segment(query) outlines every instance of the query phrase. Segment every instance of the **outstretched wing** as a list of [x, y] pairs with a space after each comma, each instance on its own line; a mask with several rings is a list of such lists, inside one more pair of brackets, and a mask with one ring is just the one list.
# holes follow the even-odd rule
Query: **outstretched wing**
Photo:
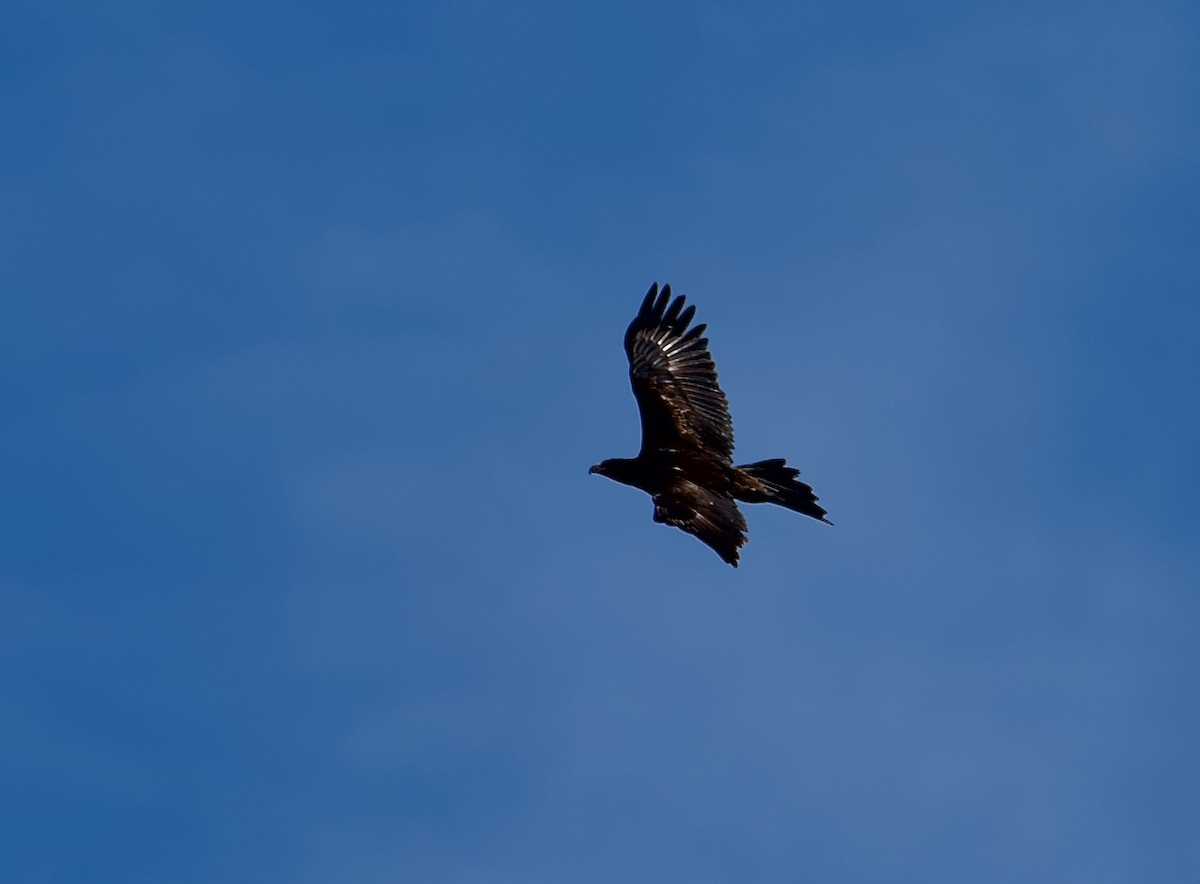
[[740, 548], [746, 541], [746, 522], [733, 499], [713, 492], [685, 480], [654, 496], [654, 521], [677, 527], [695, 536], [715, 551], [726, 562], [737, 568]]
[[632, 388], [639, 407], [642, 426], [641, 455], [663, 450], [702, 450], [711, 456], [731, 462], [733, 432], [726, 399], [718, 383], [717, 375], [704, 333], [706, 324], [687, 329], [695, 313], [695, 306], [684, 308], [685, 296], [678, 296], [672, 302], [670, 285], [665, 285], [660, 292], [655, 282], [646, 294], [638, 313], [627, 330], [624, 344], [629, 361]]

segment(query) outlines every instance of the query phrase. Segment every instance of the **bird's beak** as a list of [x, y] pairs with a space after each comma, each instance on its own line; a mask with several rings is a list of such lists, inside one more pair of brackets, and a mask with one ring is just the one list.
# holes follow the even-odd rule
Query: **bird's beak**
[[599, 465], [594, 465], [589, 468], [588, 474], [593, 474], [598, 473], [599, 469]]

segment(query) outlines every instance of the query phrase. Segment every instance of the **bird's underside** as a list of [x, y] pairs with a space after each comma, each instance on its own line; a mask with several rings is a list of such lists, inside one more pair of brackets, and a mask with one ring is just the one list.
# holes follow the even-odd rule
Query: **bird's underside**
[[732, 497], [690, 481], [681, 479], [662, 491], [652, 495], [654, 506], [653, 521], [677, 527], [696, 536], [716, 551], [723, 560], [736, 567], [738, 563], [739, 549], [747, 540], [745, 519]]
[[642, 420], [642, 446], [637, 458], [608, 459], [590, 470], [647, 492], [654, 501], [654, 521], [678, 527], [709, 545], [723, 560], [737, 567], [740, 547], [746, 543], [746, 522], [736, 503], [774, 503], [828, 523], [825, 514], [810, 486], [798, 480], [799, 472], [780, 458], [735, 467], [732, 462], [733, 432], [726, 399], [721, 390], [702, 324], [688, 329], [696, 308], [686, 307], [683, 295], [671, 300], [670, 287], [653, 284], [625, 335], [631, 382]]

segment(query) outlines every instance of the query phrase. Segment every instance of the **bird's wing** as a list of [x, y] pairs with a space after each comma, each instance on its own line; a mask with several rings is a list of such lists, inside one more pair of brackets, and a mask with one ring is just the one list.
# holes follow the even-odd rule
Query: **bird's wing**
[[740, 548], [746, 541], [746, 522], [733, 499], [710, 491], [685, 480], [662, 493], [654, 495], [655, 508], [653, 517], [655, 521], [677, 527], [695, 536], [715, 551], [726, 562], [737, 568]]
[[684, 308], [685, 296], [678, 296], [672, 302], [670, 285], [664, 286], [660, 292], [656, 282], [650, 288], [626, 333], [624, 343], [630, 366], [631, 383], [640, 411], [642, 427], [642, 454], [665, 450], [702, 450], [715, 457], [730, 463], [733, 446], [733, 431], [726, 398], [719, 386], [717, 375], [704, 333], [706, 324], [687, 329], [695, 313], [695, 306]]

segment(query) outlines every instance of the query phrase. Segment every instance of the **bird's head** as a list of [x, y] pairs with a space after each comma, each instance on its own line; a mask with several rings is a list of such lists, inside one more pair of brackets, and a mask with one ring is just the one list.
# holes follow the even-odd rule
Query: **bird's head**
[[634, 459], [618, 458], [611, 458], [603, 461], [590, 467], [589, 474], [597, 474], [625, 484], [636, 484], [636, 465]]

